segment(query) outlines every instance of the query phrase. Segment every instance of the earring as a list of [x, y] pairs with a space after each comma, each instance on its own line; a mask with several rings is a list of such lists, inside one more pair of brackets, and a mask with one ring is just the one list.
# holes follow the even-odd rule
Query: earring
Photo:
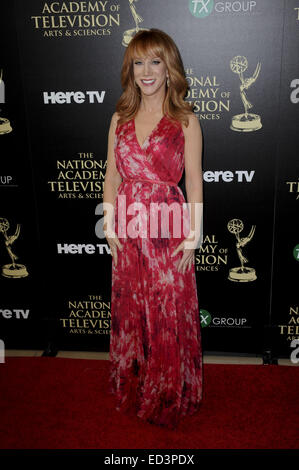
[[167, 77], [167, 81], [166, 82], [168, 88], [170, 84], [170, 83], [168, 75]]

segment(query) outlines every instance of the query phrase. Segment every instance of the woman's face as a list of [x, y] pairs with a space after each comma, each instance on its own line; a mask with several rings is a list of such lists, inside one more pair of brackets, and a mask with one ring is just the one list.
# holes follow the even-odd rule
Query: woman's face
[[137, 84], [140, 88], [142, 93], [149, 96], [157, 92], [162, 86], [165, 90], [165, 84], [167, 76], [167, 68], [165, 63], [162, 59], [157, 56], [147, 56], [145, 57], [134, 57], [133, 64], [134, 78]]

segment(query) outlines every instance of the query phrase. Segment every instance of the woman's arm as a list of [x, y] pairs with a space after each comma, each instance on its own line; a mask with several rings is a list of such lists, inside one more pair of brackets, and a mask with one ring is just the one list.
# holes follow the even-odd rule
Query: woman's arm
[[105, 176], [104, 185], [103, 201], [104, 205], [104, 224], [103, 228], [104, 232], [112, 229], [113, 225], [114, 209], [117, 191], [122, 179], [117, 169], [115, 161], [114, 148], [115, 132], [117, 124], [118, 114], [115, 112], [112, 116], [108, 136], [107, 164]]
[[189, 205], [190, 217], [190, 236], [188, 239], [196, 241], [196, 247], [199, 241], [202, 243], [203, 229], [203, 186], [202, 163], [202, 133], [199, 121], [195, 114], [191, 114], [189, 120], [189, 127], [183, 126], [183, 129], [185, 137], [185, 184], [187, 196], [187, 201]]

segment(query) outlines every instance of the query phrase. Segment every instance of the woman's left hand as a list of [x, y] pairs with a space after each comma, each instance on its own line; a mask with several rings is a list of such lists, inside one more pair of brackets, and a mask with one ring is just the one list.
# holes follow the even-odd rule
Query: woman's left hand
[[170, 256], [172, 257], [176, 255], [179, 251], [183, 251], [183, 255], [179, 261], [177, 267], [179, 272], [185, 273], [186, 269], [191, 269], [192, 264], [195, 262], [195, 248], [186, 248], [185, 245], [189, 246], [193, 244], [193, 241], [189, 238], [187, 238], [182, 241], [172, 253]]

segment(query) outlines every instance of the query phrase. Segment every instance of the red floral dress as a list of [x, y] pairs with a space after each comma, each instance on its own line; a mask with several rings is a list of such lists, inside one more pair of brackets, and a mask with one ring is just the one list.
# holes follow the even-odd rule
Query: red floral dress
[[[112, 262], [110, 361], [110, 374], [109, 391], [116, 396], [116, 409], [125, 412], [134, 412], [138, 417], [151, 423], [172, 428], [176, 427], [181, 416], [190, 415], [198, 410], [202, 400], [202, 355], [200, 321], [194, 264], [183, 273], [178, 271], [176, 263], [182, 256], [182, 250], [171, 258], [171, 254], [188, 234], [189, 214], [184, 196], [177, 184], [181, 179], [184, 168], [184, 134], [180, 123], [171, 121], [165, 114], [141, 146], [137, 141], [134, 118], [117, 127], [114, 148], [117, 168], [123, 180], [119, 186], [115, 205], [115, 230], [123, 247], [122, 251], [118, 250], [118, 263]], [[153, 203], [171, 205], [181, 208], [181, 216], [169, 217], [169, 226], [162, 232], [162, 222], [158, 226], [158, 231], [150, 232], [151, 214]], [[181, 227], [181, 236], [174, 230]], [[138, 220], [137, 213], [142, 213]]]

